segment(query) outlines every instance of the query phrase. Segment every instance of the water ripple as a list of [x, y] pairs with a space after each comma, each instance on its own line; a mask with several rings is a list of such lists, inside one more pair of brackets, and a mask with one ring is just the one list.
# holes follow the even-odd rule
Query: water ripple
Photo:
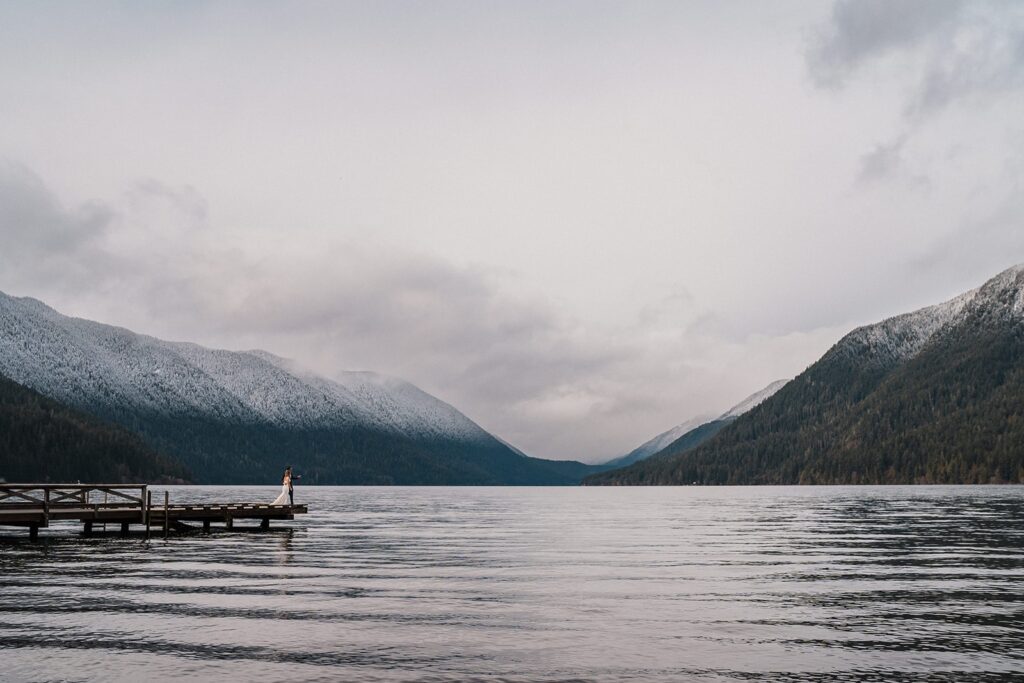
[[[684, 488], [302, 488], [311, 515], [270, 533], [197, 534], [148, 540], [100, 534], [85, 540], [72, 526], [55, 527], [37, 544], [9, 538], [0, 541], [0, 652], [3, 681], [276, 680], [459, 681], [802, 681], [810, 683], [869, 681], [1024, 681], [1024, 489], [1017, 487], [924, 487]], [[271, 488], [184, 487], [171, 489], [173, 501], [272, 499]]]

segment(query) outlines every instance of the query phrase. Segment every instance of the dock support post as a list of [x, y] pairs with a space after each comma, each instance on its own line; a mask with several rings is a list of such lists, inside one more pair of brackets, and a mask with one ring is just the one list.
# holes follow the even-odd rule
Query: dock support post
[[150, 537], [151, 523], [152, 491], [147, 491], [146, 498], [146, 511], [145, 515], [146, 537], [147, 541]]
[[226, 516], [225, 523], [225, 527], [228, 531], [233, 529], [233, 520], [232, 515], [231, 517], [230, 514]]
[[121, 533], [120, 531], [122, 537], [127, 537], [129, 534], [130, 526], [130, 522], [122, 522], [121, 525]]
[[30, 524], [29, 529], [29, 534], [30, 540], [34, 541], [38, 539], [38, 534], [39, 524]]
[[83, 535], [88, 536], [92, 536], [93, 524], [92, 520], [88, 520], [84, 522], [83, 529]]
[[270, 520], [268, 517], [264, 517], [261, 521], [260, 528], [262, 530], [269, 530], [270, 526]]
[[209, 533], [210, 529], [210, 520], [208, 519], [204, 519], [203, 522], [203, 530], [205, 533]]
[[169, 492], [165, 491], [164, 509], [163, 532], [164, 538], [166, 539], [168, 535], [169, 523]]
[[140, 523], [144, 525], [148, 525], [148, 516], [149, 515], [148, 502], [149, 498], [148, 493], [148, 485], [143, 485], [140, 497]]

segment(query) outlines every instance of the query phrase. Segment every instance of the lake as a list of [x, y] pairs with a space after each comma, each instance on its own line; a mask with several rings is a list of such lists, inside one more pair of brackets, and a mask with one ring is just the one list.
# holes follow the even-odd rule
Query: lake
[[[1024, 680], [1024, 487], [389, 488], [385, 487], [296, 487], [296, 501], [310, 504], [310, 514], [266, 532], [195, 534], [155, 539], [77, 536], [78, 527], [54, 526], [35, 544], [21, 540], [0, 542], [0, 678], [4, 681], [141, 681], [182, 677], [202, 681], [951, 681]], [[171, 500], [271, 501], [279, 487], [171, 487]]]

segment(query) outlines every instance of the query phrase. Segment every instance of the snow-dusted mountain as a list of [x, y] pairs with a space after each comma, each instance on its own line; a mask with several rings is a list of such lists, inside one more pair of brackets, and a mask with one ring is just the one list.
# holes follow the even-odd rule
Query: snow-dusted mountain
[[836, 343], [825, 355], [756, 409], [739, 417], [713, 439], [687, 450], [678, 441], [655, 457], [626, 468], [588, 478], [588, 484], [769, 484], [1024, 483], [1024, 383], [1024, 264], [1003, 271], [979, 287], [945, 302], [855, 329]]
[[[722, 426], [752, 409], [774, 394], [786, 384], [789, 380], [777, 380], [761, 390], [749, 396], [717, 418], [706, 416], [696, 417], [654, 437], [627, 454], [613, 459], [604, 464], [610, 467], [622, 467], [645, 459], [665, 449], [677, 441], [699, 430], [703, 438], [708, 438], [718, 431], [716, 427]], [[701, 441], [697, 439], [693, 445], [697, 445]]]
[[788, 383], [790, 379], [781, 379], [773, 382], [763, 389], [751, 395], [733, 407], [717, 418], [717, 420], [727, 420], [736, 418], [748, 412], [772, 396]]
[[25, 386], [78, 408], [96, 411], [99, 405], [114, 410], [125, 404], [170, 415], [201, 415], [241, 422], [258, 422], [283, 427], [341, 427], [360, 424], [407, 435], [451, 439], [466, 442], [489, 442], [494, 438], [450, 405], [401, 380], [367, 372], [344, 372], [334, 381], [303, 370], [295, 364], [262, 351], [238, 352], [210, 349], [191, 343], [168, 342], [120, 328], [64, 316], [34, 299], [15, 298], [0, 294], [0, 372]]
[[857, 328], [845, 337], [829, 352], [833, 355], [856, 358], [872, 367], [883, 368], [897, 365], [915, 357], [932, 339], [972, 318], [978, 318], [992, 325], [1003, 323], [1024, 321], [1024, 263], [1007, 269], [981, 286], [943, 303], [893, 317], [878, 323]]
[[[955, 327], [972, 316], [982, 314], [993, 323], [1024, 319], [1024, 264], [1007, 269], [979, 287], [943, 303], [893, 317], [878, 323], [857, 328], [841, 339], [823, 360], [850, 359], [867, 368], [882, 370], [897, 366], [913, 358], [935, 337]], [[716, 433], [722, 426], [748, 412], [778, 392], [790, 380], [778, 380], [747, 398], [714, 420], [695, 418], [651, 439], [628, 454], [606, 462], [607, 466], [622, 467], [646, 459], [688, 436], [685, 445], [689, 448], [699, 445]]]
[[691, 419], [653, 437], [625, 455], [615, 457], [603, 464], [609, 467], [621, 467], [648, 458], [685, 434], [710, 421], [711, 416], [700, 416]]
[[[442, 479], [450, 469], [465, 469], [448, 461], [456, 452], [463, 461], [478, 452], [502, 460], [503, 474], [492, 481], [486, 476], [477, 477], [481, 484], [516, 476], [516, 466], [528, 469], [546, 461], [527, 458], [495, 438], [453, 407], [402, 380], [367, 372], [343, 372], [332, 380], [303, 369], [295, 363], [262, 351], [239, 352], [211, 349], [190, 343], [170, 342], [92, 321], [68, 317], [33, 299], [0, 295], [0, 374], [67, 405], [137, 430], [157, 446], [173, 452], [194, 468], [234, 471], [228, 460], [259, 460], [270, 470], [273, 453], [298, 460], [307, 452], [321, 462], [329, 481], [330, 459], [358, 455], [360, 471], [375, 471], [374, 458], [381, 452], [401, 452], [404, 464], [409, 458], [430, 459], [439, 452], [448, 460], [431, 476]], [[380, 471], [371, 480], [392, 481], [391, 472]], [[262, 434], [267, 443], [259, 443], [254, 434]], [[204, 458], [189, 457], [198, 451]]]

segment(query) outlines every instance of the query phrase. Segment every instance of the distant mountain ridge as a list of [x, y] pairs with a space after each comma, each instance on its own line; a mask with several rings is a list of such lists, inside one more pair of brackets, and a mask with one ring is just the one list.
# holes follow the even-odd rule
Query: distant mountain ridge
[[773, 382], [763, 389], [751, 395], [718, 417], [713, 419], [708, 416], [694, 418], [656, 436], [627, 454], [613, 459], [604, 463], [606, 467], [619, 468], [644, 460], [666, 450], [678, 450], [673, 446], [678, 442], [687, 448], [693, 448], [710, 438], [726, 425], [762, 402], [779, 390], [789, 381], [784, 379]]
[[742, 416], [706, 443], [688, 452], [670, 452], [619, 470], [598, 474], [584, 481], [590, 484], [701, 484], [1024, 483], [1024, 264], [1000, 273], [980, 287], [943, 303], [852, 330], [807, 370], [759, 406]]
[[404, 381], [368, 372], [344, 372], [333, 380], [299, 368], [296, 364], [263, 351], [239, 352], [210, 349], [191, 343], [166, 341], [92, 321], [64, 316], [37, 300], [0, 295], [0, 374], [73, 408], [122, 425], [144, 437], [154, 448], [179, 457], [201, 482], [238, 482], [274, 481], [286, 463], [304, 470], [308, 481], [324, 483], [535, 484], [574, 483], [596, 468], [579, 463], [547, 461], [522, 456], [448, 404]]
[[710, 416], [699, 416], [686, 421], [668, 430], [657, 435], [624, 455], [618, 456], [605, 462], [606, 467], [622, 467], [647, 458], [658, 452], [682, 436], [711, 420]]

